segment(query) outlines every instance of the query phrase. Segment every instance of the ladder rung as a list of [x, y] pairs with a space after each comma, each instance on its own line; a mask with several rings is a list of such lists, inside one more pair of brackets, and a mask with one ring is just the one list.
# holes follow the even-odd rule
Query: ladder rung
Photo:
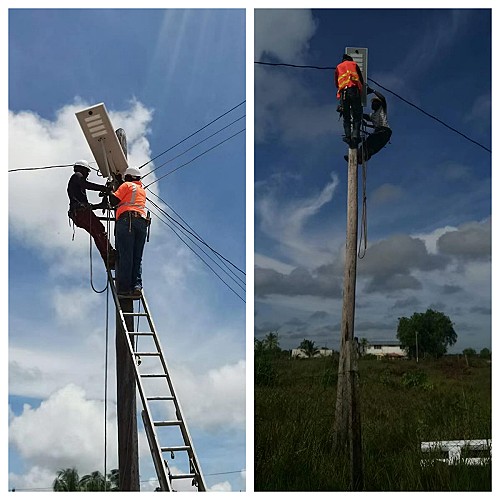
[[187, 451], [191, 449], [191, 447], [189, 446], [172, 446], [168, 447], [162, 447], [161, 450], [163, 452], [170, 452], [183, 451]]
[[143, 335], [154, 335], [154, 332], [127, 332], [131, 335], [138, 335], [136, 336]]
[[121, 313], [125, 316], [148, 316], [148, 314], [147, 313], [129, 312], [123, 312]]
[[134, 355], [137, 356], [158, 356], [161, 354], [158, 352], [134, 352]]
[[189, 479], [198, 477], [195, 475], [197, 474], [191, 473], [189, 474], [182, 474], [170, 475], [170, 479], [172, 480], [181, 479]]
[[146, 399], [149, 401], [173, 401], [175, 398], [172, 396], [162, 396], [164, 397], [159, 396], [157, 397], [147, 397]]
[[140, 376], [145, 378], [166, 377], [169, 375], [165, 374], [140, 374]]
[[183, 421], [179, 420], [173, 420], [171, 421], [155, 421], [152, 423], [156, 426], [172, 426], [181, 425]]

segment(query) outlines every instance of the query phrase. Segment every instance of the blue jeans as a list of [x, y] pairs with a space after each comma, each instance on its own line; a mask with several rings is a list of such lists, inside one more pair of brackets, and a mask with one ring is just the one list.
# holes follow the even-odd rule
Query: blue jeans
[[142, 288], [142, 256], [147, 234], [147, 222], [144, 218], [131, 216], [129, 212], [124, 212], [116, 222], [116, 231], [115, 238], [118, 255], [117, 276], [117, 289], [119, 293], [126, 293]]

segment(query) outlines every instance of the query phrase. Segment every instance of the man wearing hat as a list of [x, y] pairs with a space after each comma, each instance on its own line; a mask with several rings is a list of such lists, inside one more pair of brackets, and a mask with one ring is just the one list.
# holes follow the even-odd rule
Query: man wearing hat
[[141, 182], [141, 174], [139, 169], [135, 167], [129, 167], [125, 172], [124, 181], [114, 193], [110, 194], [110, 203], [116, 207], [116, 213], [115, 236], [118, 255], [117, 272], [117, 290], [120, 295], [138, 299], [142, 293], [142, 256], [147, 234], [148, 221], [145, 210], [146, 194]]
[[114, 269], [115, 263], [115, 251], [109, 241], [103, 225], [96, 215], [93, 213], [93, 209], [102, 208], [102, 203], [98, 204], [90, 204], [87, 198], [86, 191], [89, 190], [105, 193], [110, 192], [106, 186], [93, 183], [87, 180], [91, 169], [86, 160], [80, 160], [73, 165], [74, 172], [68, 182], [67, 191], [69, 199], [69, 210], [68, 215], [75, 225], [87, 231], [93, 238], [97, 248], [106, 266], [110, 269]]

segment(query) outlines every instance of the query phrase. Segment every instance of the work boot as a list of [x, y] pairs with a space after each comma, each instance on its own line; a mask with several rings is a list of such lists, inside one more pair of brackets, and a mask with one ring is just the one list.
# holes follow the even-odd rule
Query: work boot
[[345, 136], [345, 134], [342, 138], [343, 141], [349, 145], [350, 145], [351, 141], [351, 137], [349, 136]]
[[358, 145], [361, 141], [362, 140], [358, 137], [352, 137], [349, 146], [352, 150], [353, 149], [357, 148]]

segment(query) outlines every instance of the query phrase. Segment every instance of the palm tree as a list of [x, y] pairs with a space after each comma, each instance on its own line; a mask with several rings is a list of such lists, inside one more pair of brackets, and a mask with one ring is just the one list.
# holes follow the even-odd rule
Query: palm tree
[[304, 339], [299, 346], [299, 350], [300, 349], [305, 353], [307, 357], [312, 357], [319, 352], [319, 349], [315, 346], [315, 342], [310, 340]]
[[254, 338], [254, 350], [256, 355], [259, 354], [261, 354], [265, 349], [265, 340], [261, 339]]
[[80, 480], [80, 491], [104, 491], [108, 489], [107, 487], [106, 480], [102, 474], [98, 470], [84, 476]]
[[274, 332], [271, 332], [265, 337], [264, 341], [266, 349], [271, 350], [277, 350], [279, 349], [279, 345], [278, 334]]
[[366, 349], [368, 344], [368, 340], [367, 339], [363, 337], [360, 341], [360, 349], [361, 355], [364, 355], [366, 353]]
[[119, 491], [119, 469], [112, 469], [107, 475], [108, 484], [107, 489], [109, 491]]
[[71, 468], [61, 469], [57, 471], [57, 476], [53, 483], [53, 491], [81, 491], [80, 486], [80, 480], [78, 472], [75, 466]]
[[57, 476], [53, 483], [53, 491], [119, 491], [119, 469], [112, 469], [107, 475], [106, 480], [100, 471], [95, 471], [80, 478], [76, 467], [71, 467], [73, 468], [62, 469], [57, 472]]

